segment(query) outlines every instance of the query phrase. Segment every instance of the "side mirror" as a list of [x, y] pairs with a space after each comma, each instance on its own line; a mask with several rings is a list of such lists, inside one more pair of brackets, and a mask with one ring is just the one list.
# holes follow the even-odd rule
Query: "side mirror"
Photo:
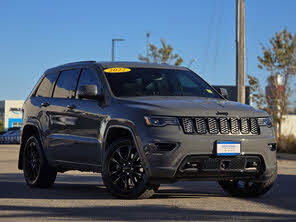
[[97, 85], [82, 85], [84, 86], [80, 86], [78, 92], [78, 98], [83, 99], [83, 98], [88, 99], [100, 99], [102, 98], [102, 94], [98, 91], [98, 89]]
[[226, 99], [228, 99], [229, 98], [228, 93], [228, 91], [224, 88], [219, 88], [218, 90], [221, 95]]

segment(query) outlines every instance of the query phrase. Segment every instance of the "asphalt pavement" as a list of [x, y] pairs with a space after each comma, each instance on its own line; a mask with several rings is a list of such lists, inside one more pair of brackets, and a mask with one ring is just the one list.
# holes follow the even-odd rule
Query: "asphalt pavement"
[[277, 182], [269, 193], [259, 198], [236, 198], [230, 197], [214, 182], [180, 182], [169, 185], [162, 185], [158, 193], [150, 199], [144, 200], [124, 200], [115, 198], [106, 191], [99, 174], [73, 171], [58, 175], [55, 185], [48, 189], [33, 189], [26, 186], [22, 172], [17, 169], [18, 145], [0, 145], [0, 221], [86, 221], [90, 220], [113, 221], [226, 221], [296, 221], [296, 159], [286, 155], [279, 160], [279, 176]]

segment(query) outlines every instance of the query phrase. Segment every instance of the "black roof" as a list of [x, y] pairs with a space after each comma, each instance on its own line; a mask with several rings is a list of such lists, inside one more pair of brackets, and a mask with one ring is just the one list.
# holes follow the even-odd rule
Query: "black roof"
[[68, 68], [77, 66], [86, 65], [91, 65], [96, 64], [100, 66], [102, 66], [102, 68], [123, 67], [143, 68], [158, 68], [175, 69], [184, 70], [188, 69], [184, 67], [170, 65], [166, 64], [151, 63], [139, 62], [129, 62], [125, 61], [117, 62], [111, 62], [105, 61], [107, 62], [89, 61], [77, 61], [79, 62], [74, 62], [68, 63], [51, 68], [45, 71], [45, 73], [48, 73], [57, 71], [64, 68]]
[[69, 68], [81, 65], [96, 64], [96, 61], [80, 61], [76, 62], [73, 62], [64, 64], [51, 68], [50, 68], [45, 71], [45, 73], [49, 73], [59, 71], [60, 69]]
[[123, 61], [121, 62], [98, 62], [96, 63], [100, 65], [104, 68], [121, 67], [125, 67], [142, 68], [159, 68], [176, 69], [187, 69], [184, 67], [177, 66], [166, 64], [151, 63], [139, 62], [133, 62]]

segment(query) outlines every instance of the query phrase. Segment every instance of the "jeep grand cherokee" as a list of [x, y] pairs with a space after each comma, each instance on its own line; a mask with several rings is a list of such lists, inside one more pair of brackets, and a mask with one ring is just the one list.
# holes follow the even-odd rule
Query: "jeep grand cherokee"
[[18, 167], [23, 170], [26, 183], [32, 187], [49, 187], [54, 183], [57, 173], [72, 170], [99, 172], [109, 192], [121, 198], [148, 198], [158, 189], [160, 184], [184, 180], [216, 180], [226, 192], [233, 196], [258, 196], [264, 194], [271, 188], [277, 177], [276, 144], [270, 116], [264, 111], [226, 99], [227, 93], [224, 89], [216, 90], [188, 68], [157, 64], [122, 62], [100, 62], [88, 61], [67, 64], [48, 69], [31, 92], [24, 105], [23, 125]]

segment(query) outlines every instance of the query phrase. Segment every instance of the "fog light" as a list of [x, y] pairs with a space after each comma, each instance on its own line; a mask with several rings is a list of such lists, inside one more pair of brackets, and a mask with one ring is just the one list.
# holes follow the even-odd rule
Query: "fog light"
[[171, 151], [178, 146], [178, 143], [150, 143], [152, 144], [148, 144], [143, 147], [145, 148], [143, 148], [146, 155], [152, 153], [162, 152], [166, 152]]
[[256, 161], [251, 161], [253, 160], [249, 161], [248, 160], [246, 167], [247, 169], [251, 169], [252, 168], [257, 169], [258, 168], [260, 163]]
[[177, 145], [176, 143], [157, 143], [155, 144], [157, 147], [157, 151], [170, 151], [174, 149]]
[[253, 162], [252, 161], [251, 166], [256, 167], [258, 166], [258, 163], [257, 162]]
[[145, 145], [143, 149], [144, 149], [145, 154], [147, 155], [156, 151], [157, 150], [157, 146], [154, 144], [149, 144]]
[[267, 147], [269, 147], [271, 151], [276, 151], [277, 149], [277, 144], [275, 143], [271, 143], [267, 145], [269, 146]]
[[197, 169], [198, 167], [198, 163], [196, 162], [187, 162], [184, 167], [184, 169]]

